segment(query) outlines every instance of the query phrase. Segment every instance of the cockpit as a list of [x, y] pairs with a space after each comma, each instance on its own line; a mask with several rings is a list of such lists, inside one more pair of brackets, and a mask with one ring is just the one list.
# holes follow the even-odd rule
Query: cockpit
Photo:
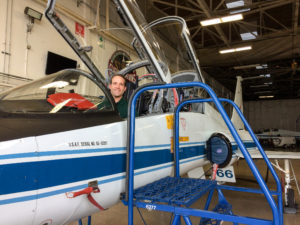
[[91, 75], [83, 71], [71, 69], [69, 70], [64, 70], [46, 77], [45, 78], [20, 87], [0, 95], [0, 111], [10, 113], [23, 113], [27, 114], [34, 113], [64, 113], [68, 112], [73, 113], [84, 113], [100, 111], [113, 111], [114, 109], [112, 103], [106, 107], [98, 109], [98, 106], [105, 98], [110, 99], [105, 88], [101, 87], [98, 83], [94, 81]]

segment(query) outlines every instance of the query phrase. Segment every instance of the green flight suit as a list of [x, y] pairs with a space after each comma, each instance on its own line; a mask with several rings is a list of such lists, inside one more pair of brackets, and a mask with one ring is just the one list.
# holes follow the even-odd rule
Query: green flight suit
[[[127, 111], [128, 103], [124, 97], [122, 97], [120, 101], [116, 103], [117, 109], [119, 113], [121, 118], [127, 118]], [[98, 105], [98, 109], [100, 110], [104, 108], [111, 108], [111, 105], [107, 98], [105, 98], [103, 102]]]

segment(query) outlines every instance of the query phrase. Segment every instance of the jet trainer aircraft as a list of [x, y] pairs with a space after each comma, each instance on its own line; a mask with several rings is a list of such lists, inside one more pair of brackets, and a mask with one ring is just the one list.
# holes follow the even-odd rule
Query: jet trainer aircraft
[[[49, 20], [86, 64], [91, 73], [75, 69], [64, 70], [1, 94], [0, 99], [0, 116], [1, 120], [0, 131], [0, 207], [1, 217], [0, 224], [19, 225], [52, 225], [65, 224], [96, 212], [100, 209], [107, 209], [119, 201], [120, 194], [125, 191], [126, 146], [127, 124], [119, 115], [112, 97], [106, 86], [104, 77], [89, 58], [85, 51], [55, 12], [55, 1], [49, 0], [45, 14]], [[147, 24], [135, 1], [115, 0], [116, 8], [122, 7], [122, 13], [126, 14], [126, 21], [136, 35], [132, 43], [140, 58], [139, 62], [132, 63], [118, 73], [125, 75], [139, 68], [146, 68], [148, 74], [155, 74], [157, 81], [172, 82], [203, 81], [198, 62], [189, 39], [188, 30], [184, 20], [178, 17], [166, 17]], [[139, 116], [136, 120], [135, 187], [141, 186], [172, 174], [173, 156], [171, 145], [172, 133], [172, 114], [176, 101], [197, 96], [199, 90], [189, 89], [173, 91], [146, 92], [139, 101]], [[237, 160], [237, 146], [221, 117], [211, 105], [202, 103], [195, 106], [186, 107], [180, 114], [180, 134], [183, 138], [180, 145], [180, 156], [181, 174], [210, 162], [207, 159], [206, 142], [213, 136], [219, 137], [224, 146], [228, 150], [224, 166]], [[238, 130], [248, 150], [254, 146], [248, 133], [244, 130]], [[98, 109], [96, 106], [107, 98], [112, 106]], [[170, 55], [165, 50], [168, 46], [172, 48], [174, 53]], [[160, 37], [169, 37], [168, 44]]]

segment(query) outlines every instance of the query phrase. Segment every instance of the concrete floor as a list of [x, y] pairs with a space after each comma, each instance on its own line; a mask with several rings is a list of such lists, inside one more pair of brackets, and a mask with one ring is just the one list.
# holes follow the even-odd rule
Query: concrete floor
[[[225, 191], [223, 192], [227, 200], [233, 207], [233, 213], [236, 215], [262, 218], [267, 219], [272, 219], [272, 213], [267, 202], [262, 194], [252, 194], [241, 192]], [[92, 225], [127, 225], [127, 208], [121, 203], [118, 204], [109, 209], [99, 213], [92, 215]], [[245, 161], [246, 160], [239, 160], [234, 166], [237, 183], [232, 185], [244, 187], [258, 188], [257, 184], [253, 182], [254, 178]], [[170, 214], [166, 213], [141, 209], [141, 212], [147, 225], [165, 225], [170, 224]], [[297, 214], [284, 214], [284, 225], [300, 225], [300, 210], [297, 210]], [[298, 180], [300, 183], [300, 160], [292, 160], [293, 167], [295, 171]], [[266, 171], [266, 167], [262, 160], [255, 160], [255, 163], [259, 169], [263, 177], [265, 177]], [[144, 225], [142, 220], [136, 209], [134, 211], [134, 225]], [[192, 207], [199, 208], [203, 208], [205, 198], [196, 202]], [[294, 181], [292, 185], [295, 191], [295, 198], [297, 203], [300, 203], [300, 197], [298, 193]], [[268, 186], [274, 190], [274, 182], [270, 174], [269, 177]], [[199, 224], [199, 218], [192, 218], [192, 223]], [[78, 225], [77, 221], [68, 225]], [[83, 219], [83, 224], [87, 224], [86, 219]], [[223, 225], [232, 224], [228, 222], [224, 222]], [[282, 174], [276, 170], [281, 177]], [[283, 166], [283, 162], [279, 163]]]

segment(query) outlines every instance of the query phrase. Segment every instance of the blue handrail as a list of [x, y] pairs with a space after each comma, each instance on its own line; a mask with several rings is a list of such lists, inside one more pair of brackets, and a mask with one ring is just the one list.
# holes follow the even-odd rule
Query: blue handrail
[[[242, 141], [229, 118], [226, 113], [222, 105], [213, 91], [209, 86], [203, 83], [199, 82], [191, 82], [187, 83], [183, 83], [165, 84], [155, 85], [151, 84], [149, 85], [143, 86], [136, 90], [133, 96], [131, 96], [128, 107], [129, 114], [128, 123], [128, 149], [129, 157], [127, 160], [127, 179], [128, 181], [126, 189], [126, 197], [128, 201], [128, 224], [133, 225], [133, 201], [134, 179], [134, 160], [135, 130], [135, 114], [136, 102], [141, 93], [148, 90], [161, 89], [175, 88], [192, 87], [200, 87], [206, 90], [211, 97], [210, 101], [214, 102], [216, 106], [224, 120], [227, 126], [234, 138], [242, 152], [250, 168], [258, 182], [265, 196], [271, 207], [273, 215], [274, 223], [276, 225], [282, 225], [281, 211], [278, 212], [275, 202], [271, 195], [269, 190], [260, 174], [254, 164], [252, 160], [250, 155], [244, 146]], [[243, 121], [246, 125], [247, 129], [254, 140], [259, 147], [260, 152], [264, 152], [263, 151], [260, 145], [245, 118]], [[176, 163], [178, 169], [179, 167], [179, 162], [178, 151], [176, 151]], [[234, 108], [236, 109], [240, 116], [242, 115], [238, 107], [233, 104]], [[178, 134], [174, 138], [178, 143]], [[199, 99], [199, 102], [204, 101], [208, 101], [203, 99]], [[271, 173], [275, 177], [277, 176], [275, 172]], [[283, 197], [278, 197], [278, 202]], [[282, 206], [279, 206], [279, 210], [282, 210]], [[267, 156], [262, 153], [263, 157]], [[279, 192], [281, 189], [279, 187], [278, 187]], [[267, 162], [268, 166], [271, 164]], [[266, 157], [265, 159], [268, 161]], [[276, 181], [280, 179], [276, 179]]]
[[[276, 192], [281, 194], [278, 195], [278, 211], [280, 220], [279, 224], [283, 224], [283, 219], [282, 212], [283, 214], [282, 197], [281, 193], [282, 191], [281, 184], [279, 179], [266, 154], [260, 144], [258, 140], [244, 116], [239, 108], [232, 100], [221, 98], [217, 99], [221, 102], [226, 102], [232, 105], [237, 112], [244, 124], [250, 135], [254, 141], [267, 165], [269, 169], [275, 180], [277, 188]], [[262, 178], [259, 172], [255, 166], [250, 154], [246, 149], [239, 135], [236, 131], [231, 121], [230, 120], [230, 124], [226, 124], [238, 145], [244, 156], [246, 161], [259, 184], [272, 209], [274, 220], [277, 216], [276, 210], [276, 204], [270, 193], [269, 189]], [[214, 102], [213, 99], [189, 99], [191, 100], [186, 100], [182, 102], [177, 106], [175, 114], [175, 122], [174, 126], [175, 126], [174, 140], [175, 158], [179, 159], [179, 113], [182, 107], [187, 104], [198, 103], [210, 102]], [[176, 160], [176, 176], [179, 176], [180, 173], [179, 168], [179, 161], [180, 160]], [[225, 117], [222, 115], [223, 119]]]

